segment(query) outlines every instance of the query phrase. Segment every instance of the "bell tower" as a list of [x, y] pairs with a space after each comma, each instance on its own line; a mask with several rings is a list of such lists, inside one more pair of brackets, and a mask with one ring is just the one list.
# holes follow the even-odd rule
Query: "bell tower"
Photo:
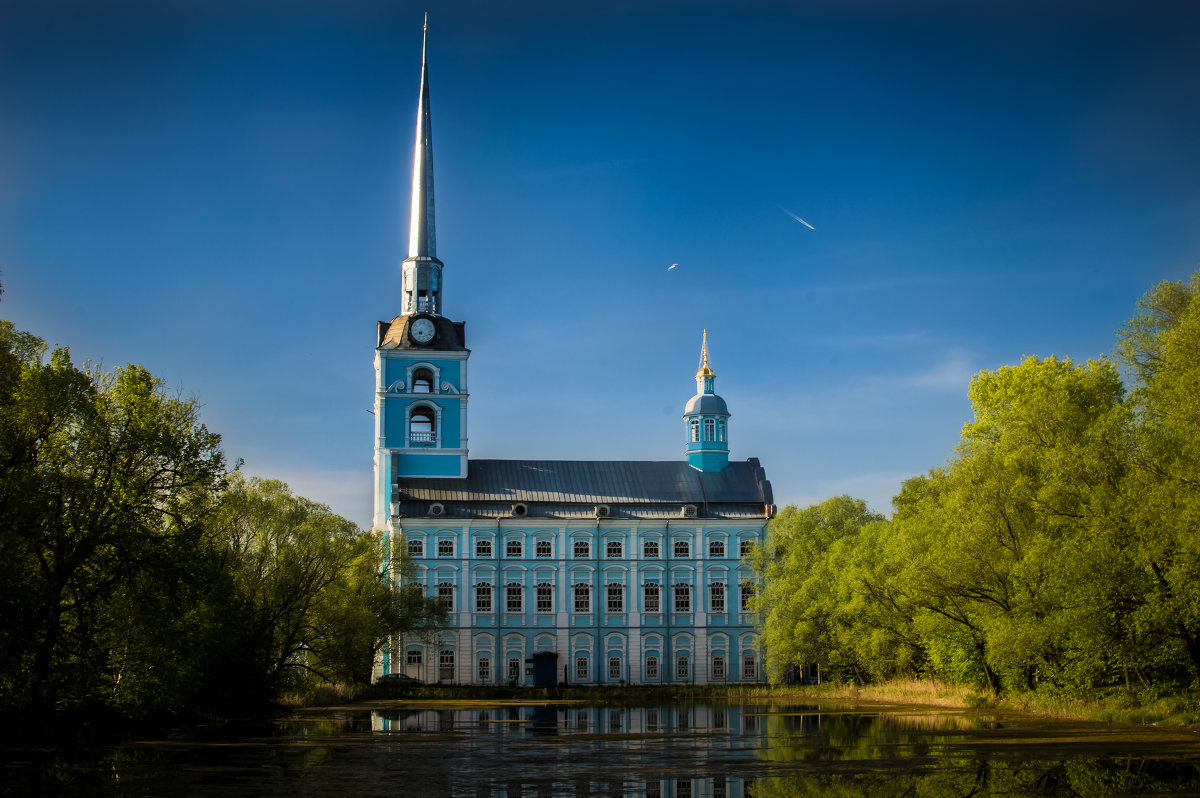
[[730, 415], [724, 400], [715, 393], [715, 373], [710, 366], [707, 345], [707, 333], [705, 329], [703, 335], [700, 365], [695, 377], [697, 393], [687, 403], [683, 416], [686, 432], [685, 455], [690, 466], [702, 471], [721, 471], [728, 465], [729, 457], [727, 428]]
[[399, 315], [389, 322], [378, 322], [375, 358], [375, 496], [373, 522], [374, 529], [386, 529], [393, 514], [393, 490], [396, 480], [415, 478], [464, 478], [467, 472], [467, 363], [470, 353], [465, 344], [465, 323], [452, 321], [443, 315], [443, 264], [436, 256], [432, 143], [426, 41], [423, 33], [421, 76], [417, 110], [409, 226], [408, 256], [401, 264], [402, 289]]

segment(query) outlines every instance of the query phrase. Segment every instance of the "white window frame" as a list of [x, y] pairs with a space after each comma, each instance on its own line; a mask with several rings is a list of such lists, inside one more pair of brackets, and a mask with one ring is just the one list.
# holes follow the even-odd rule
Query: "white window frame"
[[506, 614], [518, 614], [523, 613], [523, 585], [518, 582], [510, 582], [505, 585], [505, 610]]
[[643, 585], [643, 611], [646, 613], [654, 613], [656, 614], [661, 612], [661, 586], [655, 582], [648, 582]]
[[575, 613], [587, 613], [591, 611], [590, 590], [590, 584], [586, 583], [577, 583], [573, 585], [573, 609]]
[[725, 558], [726, 549], [724, 540], [717, 539], [709, 541], [708, 550], [709, 559], [721, 559]]
[[544, 582], [536, 584], [536, 612], [541, 613], [552, 613], [554, 610], [553, 593], [553, 584]]
[[573, 558], [578, 559], [585, 559], [590, 558], [590, 543], [585, 540], [577, 540], [573, 542]]
[[714, 582], [709, 584], [710, 602], [710, 612], [715, 613], [726, 613], [726, 585], [722, 582]]
[[444, 538], [437, 540], [437, 557], [454, 557], [454, 543], [453, 539]]
[[606, 542], [606, 558], [615, 559], [619, 559], [623, 557], [623, 546], [621, 541], [617, 540], [611, 540]]
[[677, 540], [673, 542], [672, 550], [674, 558], [679, 559], [690, 559], [690, 542], [686, 540]]
[[611, 614], [618, 614], [624, 612], [624, 586], [619, 583], [611, 583], [606, 586], [606, 604], [607, 612]]
[[475, 585], [475, 612], [480, 613], [489, 613], [493, 612], [493, 596], [492, 585], [487, 582], [480, 582]]
[[476, 541], [475, 552], [475, 556], [478, 558], [492, 558], [492, 541], [489, 539], [481, 539]]
[[535, 542], [535, 556], [539, 558], [549, 558], [553, 556], [552, 542], [543, 540]]
[[505, 542], [505, 558], [523, 558], [523, 544], [521, 540], [509, 540]]
[[660, 557], [660, 545], [658, 541], [645, 541], [643, 544], [643, 559], [656, 559]]
[[681, 583], [674, 585], [673, 598], [673, 611], [677, 613], [687, 613], [691, 612], [691, 584]]

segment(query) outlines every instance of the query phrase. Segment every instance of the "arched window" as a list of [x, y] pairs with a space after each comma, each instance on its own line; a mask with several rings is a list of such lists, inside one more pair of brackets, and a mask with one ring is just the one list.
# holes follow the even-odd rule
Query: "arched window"
[[610, 613], [623, 613], [623, 585], [614, 583], [607, 585], [607, 611]]
[[411, 381], [412, 387], [411, 392], [416, 393], [431, 393], [433, 389], [433, 373], [428, 369], [422, 368], [413, 372]]
[[757, 679], [757, 661], [755, 655], [750, 655], [745, 655], [743, 659], [742, 676], [743, 679]]
[[424, 550], [423, 541], [414, 539], [407, 540], [407, 550], [410, 557], [422, 557]]
[[709, 442], [714, 441], [716, 437], [715, 431], [716, 427], [716, 420], [711, 418], [706, 418], [704, 421], [704, 441]]
[[647, 613], [657, 613], [661, 611], [660, 596], [660, 587], [658, 583], [646, 583], [644, 586], [644, 594], [643, 611]]
[[690, 420], [690, 442], [700, 442], [700, 424], [699, 419], [694, 418]]
[[686, 584], [676, 584], [674, 587], [674, 611], [682, 613], [691, 612], [691, 606], [690, 595], [691, 597], [690, 585]]
[[540, 613], [548, 613], [553, 612], [553, 586], [549, 583], [540, 583], [536, 585], [536, 610]]
[[717, 655], [712, 658], [711, 672], [711, 676], [714, 681], [725, 681], [726, 677], [725, 657]]
[[710, 583], [710, 611], [714, 613], [723, 613], [726, 611], [725, 600], [725, 587], [724, 583], [718, 582]]
[[742, 582], [740, 585], [740, 610], [743, 612], [751, 612], [750, 604], [756, 593], [756, 587], [754, 583], [750, 582]]
[[437, 584], [437, 594], [447, 612], [453, 613], [454, 609], [454, 584], [447, 582]]
[[478, 583], [475, 588], [476, 598], [476, 612], [485, 613], [492, 613], [492, 588], [491, 583]]
[[726, 442], [726, 421], [723, 419], [719, 419], [717, 423], [718, 431], [718, 435], [717, 440], [720, 442]]
[[523, 593], [522, 584], [513, 582], [506, 585], [506, 612], [511, 613], [519, 613], [523, 612]]
[[410, 419], [409, 430], [409, 446], [433, 446], [436, 441], [436, 434], [435, 423], [436, 415], [434, 409], [425, 405], [413, 409]]
[[578, 583], [573, 585], [574, 609], [575, 613], [585, 613], [590, 612], [590, 585], [583, 583]]

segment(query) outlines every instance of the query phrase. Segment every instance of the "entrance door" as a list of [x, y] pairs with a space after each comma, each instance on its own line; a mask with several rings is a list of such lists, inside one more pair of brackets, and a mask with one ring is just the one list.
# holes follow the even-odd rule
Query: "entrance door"
[[554, 687], [557, 683], [557, 667], [558, 655], [553, 652], [538, 652], [533, 654], [534, 682], [535, 687]]

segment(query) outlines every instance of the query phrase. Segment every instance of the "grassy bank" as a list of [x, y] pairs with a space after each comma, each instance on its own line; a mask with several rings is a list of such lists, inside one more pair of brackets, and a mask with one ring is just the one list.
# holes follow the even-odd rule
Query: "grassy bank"
[[860, 685], [836, 683], [779, 686], [755, 685], [699, 686], [679, 685], [607, 687], [566, 687], [553, 690], [499, 686], [485, 687], [428, 686], [410, 688], [328, 686], [309, 693], [285, 694], [280, 703], [289, 708], [333, 706], [367, 700], [552, 700], [581, 701], [613, 706], [623, 706], [704, 701], [758, 703], [781, 701], [812, 702], [829, 701], [899, 704], [971, 709], [991, 708], [1057, 718], [1140, 724], [1200, 725], [1200, 703], [1195, 692], [1180, 690], [1170, 692], [1113, 688], [1086, 691], [1066, 691], [1044, 686], [1035, 691], [1006, 694], [998, 697], [980, 691], [977, 687], [925, 680], [894, 680], [877, 684]]

